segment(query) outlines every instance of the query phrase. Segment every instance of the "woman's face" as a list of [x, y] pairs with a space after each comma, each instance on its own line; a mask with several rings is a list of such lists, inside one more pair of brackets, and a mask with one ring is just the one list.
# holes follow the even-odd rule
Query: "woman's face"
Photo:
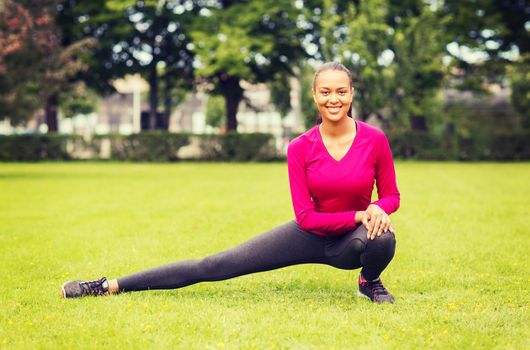
[[346, 117], [351, 105], [353, 96], [353, 90], [347, 73], [339, 70], [325, 70], [318, 74], [315, 83], [313, 94], [314, 99], [320, 114], [324, 120], [337, 121], [345, 117]]

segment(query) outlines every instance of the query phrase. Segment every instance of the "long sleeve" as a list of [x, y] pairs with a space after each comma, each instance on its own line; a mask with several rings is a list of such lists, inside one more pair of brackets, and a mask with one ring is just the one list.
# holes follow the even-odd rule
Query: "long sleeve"
[[306, 168], [304, 157], [305, 153], [303, 148], [304, 144], [291, 142], [288, 146], [287, 157], [289, 181], [293, 206], [297, 222], [303, 230], [310, 231], [330, 235], [339, 235], [348, 231], [356, 227], [355, 218], [356, 211], [330, 212], [321, 212], [317, 211], [311, 198], [310, 191], [308, 187]]
[[385, 134], [381, 133], [379, 137], [377, 151], [375, 175], [378, 196], [378, 200], [371, 203], [379, 206], [389, 215], [397, 210], [400, 205], [400, 194], [397, 187], [395, 170], [390, 147]]

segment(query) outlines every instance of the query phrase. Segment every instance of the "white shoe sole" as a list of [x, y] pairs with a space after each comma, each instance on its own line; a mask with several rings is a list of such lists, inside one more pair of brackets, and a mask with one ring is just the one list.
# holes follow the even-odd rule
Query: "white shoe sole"
[[360, 297], [364, 298], [368, 300], [372, 301], [369, 297], [359, 291], [357, 291], [357, 296]]

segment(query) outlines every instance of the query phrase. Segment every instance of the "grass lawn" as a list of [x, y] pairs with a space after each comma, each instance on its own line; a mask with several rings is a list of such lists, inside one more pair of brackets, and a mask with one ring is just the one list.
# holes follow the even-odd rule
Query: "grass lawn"
[[397, 254], [381, 278], [396, 298], [395, 305], [376, 305], [356, 297], [356, 272], [315, 264], [299, 265], [213, 283], [201, 283], [177, 290], [130, 293], [105, 298], [61, 299], [58, 294], [63, 281], [79, 278], [116, 277], [142, 269], [183, 259], [202, 257], [230, 247], [293, 218], [285, 164], [232, 164], [220, 163], [134, 164], [94, 163], [0, 164], [0, 348], [29, 349], [38, 348], [93, 349], [149, 348], [246, 349], [530, 349], [530, 269], [528, 261], [530, 250], [530, 164], [397, 162], [397, 177], [402, 196], [401, 209], [392, 216], [397, 238]]

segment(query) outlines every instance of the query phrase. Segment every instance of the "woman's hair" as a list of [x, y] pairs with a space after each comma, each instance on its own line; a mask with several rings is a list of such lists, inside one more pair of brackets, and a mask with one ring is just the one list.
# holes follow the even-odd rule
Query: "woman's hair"
[[[350, 70], [346, 68], [343, 64], [336, 62], [327, 62], [320, 66], [315, 73], [312, 84], [313, 94], [315, 91], [316, 85], [316, 81], [319, 74], [324, 71], [333, 70], [345, 72], [349, 78], [350, 86], [353, 90], [353, 78]], [[320, 114], [319, 114], [316, 121], [316, 125], [322, 123], [322, 118]], [[350, 108], [347, 114], [352, 119], [352, 105], [350, 105]]]

